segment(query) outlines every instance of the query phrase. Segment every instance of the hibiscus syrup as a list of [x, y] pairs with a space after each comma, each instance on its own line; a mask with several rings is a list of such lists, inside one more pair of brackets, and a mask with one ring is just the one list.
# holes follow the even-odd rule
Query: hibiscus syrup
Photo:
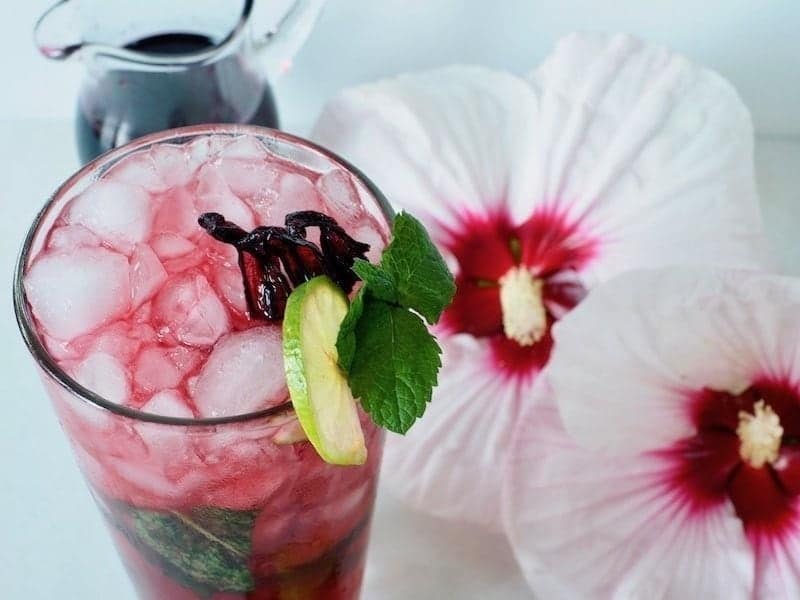
[[[80, 157], [85, 163], [109, 149], [151, 132], [200, 123], [245, 123], [274, 127], [278, 125], [277, 110], [271, 88], [258, 73], [252, 72], [240, 55], [235, 54], [207, 66], [159, 72], [120, 68], [107, 70], [88, 83], [82, 91], [76, 116], [76, 135]], [[180, 56], [213, 49], [216, 43], [205, 35], [176, 32], [151, 36], [127, 44], [125, 48], [145, 56]]]
[[269, 130], [245, 127], [206, 126], [156, 134], [113, 152], [63, 185], [33, 228], [21, 258], [24, 297], [20, 323], [60, 419], [141, 599], [252, 599], [295, 598], [350, 599], [358, 597], [382, 447], [382, 431], [362, 415], [369, 460], [360, 468], [326, 465], [305, 438], [288, 401], [282, 361], [281, 324], [255, 318], [249, 311], [235, 249], [212, 238], [196, 222], [203, 212], [219, 212], [248, 230], [261, 225], [283, 225], [287, 213], [309, 209], [332, 216], [353, 238], [368, 244], [372, 261], [387, 242], [388, 230], [385, 208], [374, 189], [335, 158], [299, 140]]

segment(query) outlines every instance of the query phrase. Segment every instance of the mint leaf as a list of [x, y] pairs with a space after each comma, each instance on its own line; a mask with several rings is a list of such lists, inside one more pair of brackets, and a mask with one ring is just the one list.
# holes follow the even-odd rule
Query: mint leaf
[[348, 375], [351, 391], [376, 424], [398, 433], [405, 433], [424, 412], [437, 382], [441, 350], [420, 315], [430, 324], [435, 324], [455, 293], [454, 280], [444, 261], [420, 222], [406, 213], [400, 213], [394, 220], [392, 241], [384, 251], [379, 266], [357, 258], [352, 268], [363, 282], [363, 286], [352, 302], [339, 330], [337, 341], [339, 365]]
[[396, 216], [393, 226], [393, 238], [381, 257], [380, 267], [395, 284], [397, 303], [420, 314], [431, 324], [437, 323], [443, 311], [452, 300], [456, 289], [453, 277], [443, 259], [420, 222], [408, 213], [402, 212]]
[[405, 433], [424, 412], [437, 382], [441, 350], [421, 318], [404, 308], [367, 297], [363, 304], [362, 313], [355, 326], [356, 348], [350, 365], [349, 383], [355, 397], [360, 398], [362, 406], [378, 425], [398, 433]]
[[363, 281], [370, 294], [385, 302], [392, 303], [398, 303], [398, 290], [392, 274], [384, 270], [380, 267], [361, 259], [355, 259], [352, 269]]
[[351, 302], [348, 311], [340, 325], [336, 343], [338, 355], [338, 363], [345, 373], [349, 373], [356, 350], [357, 343], [355, 329], [363, 311], [364, 299], [366, 288], [362, 287]]
[[151, 560], [159, 564], [166, 574], [203, 595], [218, 591], [247, 592], [255, 588], [254, 582], [248, 566], [251, 550], [251, 532], [257, 513], [253, 511], [238, 511], [209, 507], [197, 508], [185, 513], [173, 511], [153, 511], [130, 507], [130, 531], [126, 532], [131, 541], [144, 550]]

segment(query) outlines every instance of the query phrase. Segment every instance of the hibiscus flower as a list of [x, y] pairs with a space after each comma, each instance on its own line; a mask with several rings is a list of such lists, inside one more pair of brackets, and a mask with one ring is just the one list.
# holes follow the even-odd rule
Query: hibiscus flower
[[800, 280], [753, 272], [711, 269], [665, 269], [627, 274], [599, 287], [554, 329], [556, 344], [543, 385], [536, 389], [541, 398], [522, 413], [510, 456], [504, 497], [507, 532], [531, 587], [543, 598], [646, 598], [795, 599], [800, 597]]
[[498, 527], [502, 464], [519, 413], [553, 349], [551, 326], [576, 306], [595, 284], [628, 269], [677, 263], [752, 266], [760, 262], [761, 224], [752, 169], [752, 133], [749, 115], [730, 85], [716, 74], [691, 65], [686, 59], [626, 36], [573, 35], [563, 40], [529, 80], [478, 67], [453, 67], [382, 81], [344, 91], [325, 108], [312, 136], [361, 168], [397, 207], [409, 210], [423, 221], [456, 274], [458, 291], [439, 328], [444, 354], [440, 385], [424, 418], [403, 438], [393, 436], [386, 444], [384, 480], [415, 506], [431, 513]]

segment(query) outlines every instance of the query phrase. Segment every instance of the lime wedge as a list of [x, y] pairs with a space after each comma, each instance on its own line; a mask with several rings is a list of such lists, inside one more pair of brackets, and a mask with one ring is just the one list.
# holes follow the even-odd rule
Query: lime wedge
[[328, 277], [320, 276], [298, 286], [290, 295], [285, 309], [283, 325], [283, 356], [288, 388], [300, 425], [319, 454], [326, 462], [339, 465], [359, 465], [365, 463], [367, 451], [356, 405], [346, 377], [338, 365], [337, 338], [340, 326], [348, 310], [348, 298]]

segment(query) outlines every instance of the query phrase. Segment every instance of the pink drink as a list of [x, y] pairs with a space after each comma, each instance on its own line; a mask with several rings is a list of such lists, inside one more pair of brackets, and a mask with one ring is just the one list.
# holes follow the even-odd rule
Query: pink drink
[[248, 230], [258, 225], [283, 225], [286, 213], [310, 209], [331, 215], [353, 238], [371, 244], [370, 257], [378, 256], [389, 235], [383, 198], [362, 176], [330, 154], [289, 136], [260, 128], [204, 126], [156, 134], [115, 151], [88, 165], [61, 187], [34, 224], [21, 256], [15, 293], [18, 320], [61, 421], [140, 596], [147, 599], [358, 598], [382, 444], [382, 432], [362, 415], [369, 456], [364, 467], [327, 466], [305, 439], [288, 402], [282, 363], [281, 324], [252, 318], [248, 311], [236, 250], [211, 238], [196, 223], [201, 212], [216, 211]]

